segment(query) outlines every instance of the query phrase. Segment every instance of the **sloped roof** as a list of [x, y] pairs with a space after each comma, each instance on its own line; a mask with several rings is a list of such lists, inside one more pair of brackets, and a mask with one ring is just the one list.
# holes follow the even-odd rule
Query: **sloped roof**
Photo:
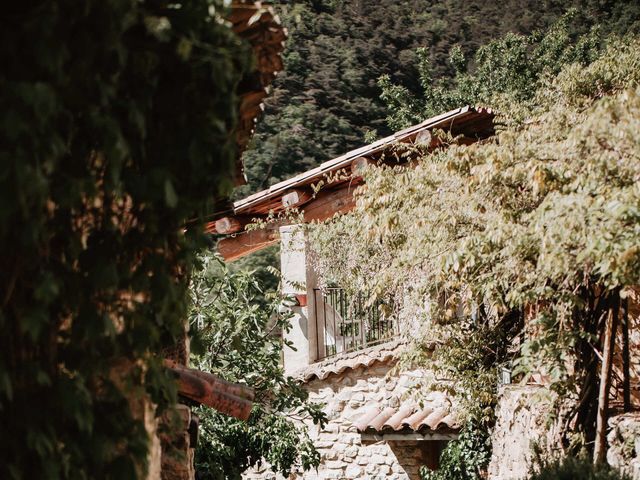
[[282, 208], [280, 200], [283, 195], [292, 189], [306, 187], [330, 174], [349, 167], [354, 159], [361, 157], [367, 157], [381, 153], [389, 146], [396, 143], [410, 143], [414, 141], [419, 133], [426, 130], [441, 129], [451, 132], [455, 135], [463, 134], [475, 140], [485, 138], [493, 134], [493, 121], [494, 114], [491, 109], [482, 107], [465, 106], [428, 119], [418, 124], [405, 129], [372, 143], [346, 153], [323, 163], [319, 166], [237, 201], [233, 205], [233, 214], [240, 215], [265, 214]]
[[406, 345], [406, 341], [399, 339], [395, 340], [354, 352], [336, 355], [325, 360], [308, 366], [294, 373], [294, 377], [306, 382], [316, 379], [324, 380], [331, 375], [339, 374], [349, 369], [354, 369], [371, 366], [377, 362], [385, 362], [395, 360]]
[[[225, 260], [232, 261], [279, 241], [278, 223], [273, 222], [264, 229], [248, 231], [246, 227], [259, 219], [270, 220], [272, 214], [278, 215], [293, 206], [304, 215], [304, 222], [323, 221], [337, 213], [346, 213], [355, 206], [352, 193], [364, 181], [361, 170], [362, 165], [393, 162], [393, 158], [385, 158], [385, 154], [393, 144], [418, 144], [430, 151], [448, 145], [430, 133], [433, 129], [443, 130], [453, 135], [457, 142], [468, 145], [487, 138], [494, 134], [493, 119], [495, 115], [490, 108], [465, 106], [437, 116], [387, 137], [323, 163], [319, 166], [249, 196], [223, 208], [211, 216], [205, 226], [205, 232], [228, 236], [219, 241], [218, 250]], [[396, 160], [404, 163], [412, 159], [402, 158]], [[314, 187], [323, 186], [320, 191]]]
[[453, 404], [446, 394], [439, 392], [432, 392], [419, 404], [413, 400], [408, 400], [395, 407], [368, 404], [362, 407], [363, 413], [354, 424], [360, 433], [415, 432], [421, 433], [430, 432], [450, 432], [457, 431], [461, 426]]

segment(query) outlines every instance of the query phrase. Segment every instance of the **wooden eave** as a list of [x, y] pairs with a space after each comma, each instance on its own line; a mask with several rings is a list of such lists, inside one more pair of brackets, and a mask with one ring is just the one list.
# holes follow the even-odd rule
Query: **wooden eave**
[[232, 30], [251, 45], [256, 63], [254, 72], [246, 76], [240, 84], [237, 92], [240, 98], [238, 126], [236, 128], [236, 142], [239, 154], [236, 164], [233, 180], [236, 185], [242, 185], [246, 183], [242, 158], [242, 154], [255, 130], [255, 126], [264, 109], [263, 99], [267, 96], [269, 86], [279, 71], [283, 69], [281, 54], [284, 49], [284, 41], [287, 35], [286, 30], [281, 24], [272, 7], [259, 2], [249, 2], [235, 1], [230, 4], [227, 20], [232, 24]]
[[[352, 191], [363, 182], [359, 169], [362, 165], [376, 162], [391, 145], [399, 143], [410, 144], [419, 143], [423, 145], [426, 137], [430, 150], [442, 145], [429, 134], [434, 129], [444, 130], [455, 136], [462, 136], [465, 143], [469, 144], [488, 137], [494, 134], [493, 120], [494, 114], [489, 108], [466, 106], [437, 116], [370, 144], [354, 150], [324, 163], [317, 167], [236, 202], [226, 211], [217, 214], [206, 226], [206, 232], [234, 236], [223, 238], [218, 244], [218, 251], [226, 260], [231, 261], [279, 241], [279, 228], [285, 221], [273, 223], [262, 229], [245, 231], [245, 227], [252, 219], [262, 218], [285, 211], [291, 203], [301, 211], [304, 222], [322, 221], [332, 217], [336, 212], [344, 213], [355, 207]], [[332, 176], [336, 177], [317, 192], [312, 186]], [[339, 177], [338, 172], [346, 173]]]
[[419, 133], [426, 130], [440, 129], [451, 132], [455, 135], [462, 134], [477, 140], [493, 135], [493, 113], [490, 109], [478, 107], [465, 106], [437, 116], [386, 137], [368, 145], [358, 148], [338, 157], [323, 163], [318, 167], [307, 171], [287, 180], [275, 184], [269, 188], [251, 195], [233, 203], [233, 215], [259, 215], [282, 209], [280, 205], [281, 198], [288, 190], [303, 187], [307, 187], [331, 174], [350, 167], [353, 160], [359, 157], [371, 157], [382, 153], [386, 148], [395, 143], [412, 143]]

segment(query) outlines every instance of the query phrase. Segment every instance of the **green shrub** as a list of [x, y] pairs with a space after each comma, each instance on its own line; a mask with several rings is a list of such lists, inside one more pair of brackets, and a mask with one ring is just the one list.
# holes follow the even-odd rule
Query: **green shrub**
[[593, 465], [588, 459], [584, 458], [568, 457], [560, 460], [556, 460], [541, 467], [538, 472], [529, 477], [529, 480], [624, 480], [629, 478], [606, 464]]

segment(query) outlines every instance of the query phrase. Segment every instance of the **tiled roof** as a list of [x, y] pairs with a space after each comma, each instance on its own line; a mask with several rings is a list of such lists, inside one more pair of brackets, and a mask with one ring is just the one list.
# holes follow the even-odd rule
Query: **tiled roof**
[[366, 405], [363, 408], [363, 413], [354, 424], [360, 433], [379, 433], [409, 431], [424, 433], [430, 431], [445, 431], [449, 432], [458, 430], [460, 425], [451, 401], [447, 396], [441, 393], [435, 393], [427, 396], [421, 405], [412, 400], [407, 401], [396, 407], [386, 407]]
[[316, 378], [322, 380], [326, 379], [329, 375], [341, 373], [348, 369], [355, 369], [361, 367], [368, 367], [377, 362], [384, 362], [392, 360], [396, 358], [406, 344], [405, 340], [398, 339], [365, 349], [349, 353], [337, 355], [320, 362], [310, 365], [293, 374], [302, 381], [307, 382]]
[[[419, 133], [426, 130], [443, 129], [452, 132], [456, 135], [463, 134], [470, 137], [485, 138], [493, 134], [493, 121], [494, 113], [491, 109], [479, 106], [465, 106], [428, 119], [419, 124], [415, 125], [372, 143], [351, 151], [331, 160], [326, 161], [319, 166], [271, 186], [267, 189], [253, 194], [234, 203], [234, 214], [254, 215], [282, 209], [280, 200], [283, 194], [293, 188], [306, 187], [327, 175], [348, 167], [354, 159], [363, 156], [367, 157], [378, 154], [394, 143], [410, 143], [414, 141]], [[347, 184], [352, 181], [346, 180]]]

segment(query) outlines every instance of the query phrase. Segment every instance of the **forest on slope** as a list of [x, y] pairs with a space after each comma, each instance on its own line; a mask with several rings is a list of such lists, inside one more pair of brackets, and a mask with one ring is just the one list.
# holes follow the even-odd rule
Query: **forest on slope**
[[374, 2], [359, 0], [304, 0], [299, 2], [277, 1], [275, 6], [289, 32], [284, 58], [285, 70], [277, 79], [251, 146], [244, 159], [248, 184], [237, 191], [238, 198], [267, 187], [363, 144], [368, 140], [393, 133], [386, 120], [391, 113], [389, 107], [381, 98], [380, 76], [388, 75], [391, 82], [415, 94], [422, 90], [416, 54], [418, 48], [426, 48], [433, 78], [445, 84], [455, 73], [448, 54], [457, 45], [466, 58], [472, 58], [479, 47], [510, 32], [526, 35], [546, 29], [572, 6], [579, 11], [572, 26], [576, 32], [583, 32], [597, 22], [605, 34], [638, 31], [640, 7], [637, 1], [595, 0], [508, 0], [504, 2], [438, 0], [382, 0]]
[[[449, 58], [455, 46], [470, 61], [463, 67], [472, 74], [475, 66], [473, 58], [480, 48], [510, 33], [530, 36], [534, 32], [544, 32], [573, 6], [577, 12], [571, 23], [575, 34], [584, 33], [597, 23], [602, 37], [612, 33], [640, 32], [640, 0], [508, 0], [498, 3], [475, 0], [462, 2], [453, 0], [382, 0], [371, 2], [360, 0], [304, 0], [293, 2], [278, 0], [275, 7], [288, 31], [284, 58], [285, 70], [279, 74], [267, 99], [263, 116], [244, 159], [248, 184], [236, 190], [235, 198], [241, 198], [314, 167], [325, 161], [394, 131], [397, 101], [381, 99], [380, 77], [388, 76], [390, 84], [404, 89], [419, 102], [423, 100], [425, 87], [421, 84], [419, 48], [425, 49], [433, 80], [445, 88], [454, 81], [457, 73]], [[232, 271], [253, 270], [266, 289], [275, 289], [278, 281], [266, 268], [278, 264], [275, 246], [257, 252], [230, 265]]]

